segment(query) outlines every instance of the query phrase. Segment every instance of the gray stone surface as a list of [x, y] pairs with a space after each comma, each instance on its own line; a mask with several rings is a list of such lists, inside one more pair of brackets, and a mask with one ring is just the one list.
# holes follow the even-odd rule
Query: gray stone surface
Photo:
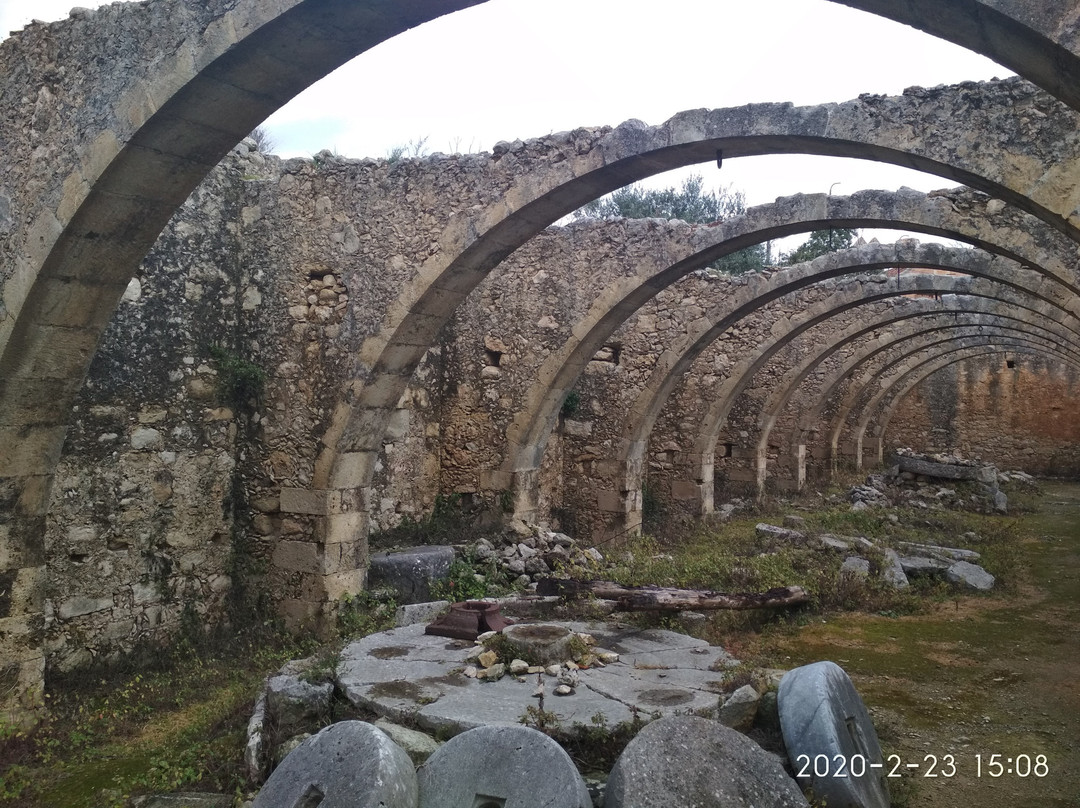
[[940, 463], [912, 456], [898, 455], [897, 464], [901, 472], [908, 472], [918, 475], [942, 479], [959, 480], [973, 480], [985, 483], [995, 482], [998, 474], [993, 466], [957, 463]]
[[420, 623], [426, 625], [448, 610], [451, 602], [444, 600], [439, 600], [398, 606], [395, 616], [395, 625], [399, 627]]
[[719, 711], [718, 719], [723, 724], [735, 730], [744, 732], [750, 729], [756, 717], [761, 696], [753, 686], [748, 684], [737, 689], [725, 700]]
[[[890, 799], [883, 768], [871, 769], [870, 765], [883, 763], [879, 741], [866, 708], [846, 673], [832, 661], [822, 661], [790, 670], [782, 679], [778, 692], [778, 705], [782, 731], [790, 762], [796, 772], [806, 769], [810, 775], [803, 784], [831, 808], [890, 808]], [[838, 754], [841, 760], [848, 761], [860, 754], [867, 763], [865, 776], [833, 776], [837, 771], [831, 768], [827, 776], [814, 776], [812, 763], [816, 755], [826, 755], [831, 762]], [[811, 763], [809, 767], [804, 766], [808, 758]]]
[[626, 747], [609, 776], [605, 793], [604, 808], [658, 808], [662, 806], [736, 808], [795, 808], [809, 804], [779, 761], [748, 738], [716, 721], [692, 716], [679, 716], [658, 720], [645, 727]]
[[980, 554], [973, 550], [907, 542], [898, 542], [897, 546], [913, 555], [928, 556], [973, 562], [979, 560]]
[[882, 576], [886, 582], [899, 589], [907, 588], [910, 585], [898, 555], [894, 550], [888, 549], [884, 551], [884, 562], [882, 568]]
[[286, 735], [296, 730], [317, 725], [329, 717], [331, 699], [333, 694], [333, 685], [329, 682], [307, 682], [298, 675], [292, 674], [279, 674], [269, 678], [266, 689], [268, 718], [281, 733]]
[[953, 583], [962, 585], [980, 591], [989, 591], [995, 585], [995, 578], [982, 567], [965, 561], [957, 561], [948, 567], [945, 573], [946, 579]]
[[[469, 678], [463, 674], [473, 643], [424, 634], [420, 624], [371, 635], [354, 642], [344, 648], [336, 677], [340, 689], [353, 704], [395, 721], [408, 721], [429, 732], [454, 734], [483, 725], [518, 725], [528, 707], [535, 706], [536, 675], [505, 676], [494, 682]], [[545, 701], [545, 709], [554, 712], [564, 728], [577, 723], [589, 725], [598, 713], [609, 727], [633, 718], [633, 707], [644, 717], [718, 708], [724, 670], [737, 664], [720, 648], [675, 632], [601, 623], [559, 622], [572, 632], [585, 632], [596, 638], [595, 652], [611, 651], [619, 655], [618, 662], [579, 671], [574, 695]], [[549, 696], [559, 682], [546, 672], [542, 677]]]
[[415, 604], [431, 601], [431, 583], [446, 578], [455, 556], [454, 548], [447, 546], [422, 546], [387, 552], [374, 553], [371, 558], [368, 579], [370, 588], [386, 587], [393, 591], [400, 604]]
[[345, 721], [330, 725], [301, 744], [275, 769], [255, 799], [252, 808], [293, 808], [310, 804], [325, 808], [415, 808], [418, 798], [417, 780], [412, 761], [384, 732], [365, 722]]
[[374, 725], [387, 734], [390, 739], [405, 751], [415, 764], [419, 765], [428, 759], [442, 744], [426, 734], [380, 718], [374, 722]]
[[840, 568], [842, 573], [846, 573], [852, 575], [867, 577], [870, 571], [870, 564], [867, 559], [856, 556], [850, 556], [844, 560]]
[[950, 563], [936, 558], [931, 558], [916, 556], [902, 556], [899, 558], [902, 568], [907, 576], [914, 576], [937, 575], [943, 574], [950, 565]]
[[806, 534], [798, 530], [772, 525], [765, 523], [758, 523], [755, 527], [755, 531], [758, 537], [774, 542], [780, 546], [805, 544], [807, 539]]
[[501, 808], [592, 808], [592, 801], [585, 784], [569, 756], [555, 741], [539, 731], [523, 726], [483, 726], [458, 735], [441, 747], [418, 771], [420, 808], [487, 808], [492, 805]]

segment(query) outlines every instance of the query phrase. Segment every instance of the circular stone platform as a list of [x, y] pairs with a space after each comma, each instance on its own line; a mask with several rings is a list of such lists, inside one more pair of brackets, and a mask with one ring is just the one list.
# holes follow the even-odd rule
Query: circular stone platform
[[[519, 725], [528, 708], [539, 705], [534, 693], [537, 675], [507, 676], [493, 683], [465, 677], [466, 655], [475, 643], [424, 634], [424, 625], [418, 624], [382, 632], [355, 641], [344, 648], [337, 672], [337, 684], [353, 704], [395, 721], [407, 720], [428, 731], [453, 735], [480, 725]], [[544, 709], [555, 714], [565, 729], [577, 723], [591, 726], [601, 719], [608, 728], [632, 719], [635, 709], [643, 719], [718, 709], [724, 670], [739, 664], [721, 649], [686, 635], [658, 629], [643, 629], [620, 624], [544, 621], [543, 625], [555, 625], [594, 636], [598, 651], [619, 653], [619, 661], [602, 667], [580, 670], [575, 694], [567, 696], [552, 695], [558, 679], [545, 674]]]

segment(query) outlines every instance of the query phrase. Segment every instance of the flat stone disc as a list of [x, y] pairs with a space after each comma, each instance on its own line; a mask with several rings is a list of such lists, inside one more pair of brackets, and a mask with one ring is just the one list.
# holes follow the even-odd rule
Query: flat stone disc
[[383, 732], [371, 724], [359, 721], [344, 721], [330, 725], [306, 740], [290, 753], [273, 772], [253, 802], [253, 808], [294, 808], [298, 806], [317, 805], [321, 808], [415, 808], [418, 796], [417, 779], [411, 758]]
[[592, 801], [584, 782], [567, 753], [553, 740], [539, 731], [523, 726], [482, 726], [453, 737], [435, 752], [418, 770], [420, 808], [592, 808]]
[[[825, 801], [829, 808], [890, 808], [890, 797], [886, 782], [880, 745], [869, 714], [846, 672], [832, 661], [822, 661], [788, 671], [781, 681], [778, 693], [778, 706], [782, 731], [790, 762], [796, 773], [805, 772], [810, 775], [799, 780], [805, 789], [812, 789], [814, 796]], [[861, 755], [863, 765], [853, 760]], [[852, 774], [852, 765], [860, 776]], [[819, 764], [815, 776], [815, 760]]]

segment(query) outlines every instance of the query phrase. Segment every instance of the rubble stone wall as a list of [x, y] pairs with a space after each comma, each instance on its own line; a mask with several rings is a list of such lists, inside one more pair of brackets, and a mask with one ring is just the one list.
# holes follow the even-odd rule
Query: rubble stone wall
[[916, 446], [935, 453], [955, 449], [967, 458], [980, 458], [1004, 470], [1019, 469], [1038, 475], [1073, 477], [1080, 473], [1080, 430], [1071, 409], [1080, 390], [1080, 373], [1060, 364], [1020, 353], [966, 361], [936, 372], [904, 397], [896, 408], [886, 434], [889, 448]]

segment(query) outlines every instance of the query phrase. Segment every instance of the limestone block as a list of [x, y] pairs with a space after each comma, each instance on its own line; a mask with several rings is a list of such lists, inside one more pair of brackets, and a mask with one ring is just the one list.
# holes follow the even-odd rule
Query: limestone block
[[884, 563], [882, 571], [882, 577], [890, 584], [899, 589], [907, 588], [909, 583], [898, 554], [894, 550], [888, 549], [884, 551]]
[[693, 716], [675, 716], [652, 721], [629, 743], [617, 761], [608, 779], [604, 802], [605, 808], [654, 808], [658, 806], [723, 806], [727, 808], [808, 808], [809, 803], [777, 759], [748, 738], [716, 721]]
[[980, 591], [989, 591], [995, 585], [995, 578], [982, 567], [966, 561], [957, 561], [948, 567], [945, 574], [948, 581]]
[[454, 548], [447, 546], [411, 547], [400, 551], [376, 553], [372, 555], [369, 570], [369, 582], [372, 587], [387, 586], [395, 592], [399, 603], [421, 603], [431, 600], [431, 586], [433, 582], [446, 578], [455, 555]]
[[328, 682], [306, 682], [300, 675], [286, 674], [269, 677], [266, 688], [268, 718], [279, 731], [279, 737], [285, 737], [303, 730], [319, 726], [329, 718], [331, 700], [333, 693], [333, 685]]
[[272, 558], [273, 567], [284, 570], [315, 573], [320, 569], [319, 547], [315, 544], [310, 542], [278, 541], [275, 546]]
[[581, 777], [569, 756], [555, 741], [537, 730], [522, 726], [489, 726], [475, 728], [454, 737], [433, 754], [418, 771], [419, 808], [445, 808], [449, 806], [475, 806], [502, 805], [529, 808], [549, 805], [564, 808], [592, 808], [592, 801]]
[[849, 556], [842, 564], [840, 569], [842, 573], [863, 577], [867, 577], [870, 572], [870, 564], [868, 560], [857, 556]]
[[409, 756], [383, 732], [369, 723], [357, 721], [345, 721], [330, 725], [298, 746], [274, 771], [253, 802], [252, 808], [292, 808], [305, 804], [347, 805], [351, 808], [416, 808], [418, 797], [417, 777]]
[[441, 743], [425, 733], [396, 724], [381, 718], [374, 722], [374, 725], [387, 734], [390, 739], [405, 751], [416, 765], [422, 764], [441, 747]]
[[333, 512], [333, 506], [335, 502], [340, 501], [340, 494], [335, 491], [283, 487], [280, 492], [279, 505], [281, 512], [315, 515], [327, 515]]
[[718, 719], [722, 724], [740, 732], [744, 732], [750, 729], [754, 722], [761, 696], [752, 685], [745, 685], [739, 688], [726, 699], [720, 709]]
[[131, 433], [131, 448], [137, 450], [150, 450], [163, 448], [163, 437], [159, 431], [148, 427], [138, 427]]
[[102, 597], [90, 597], [81, 595], [69, 598], [61, 603], [58, 611], [62, 620], [112, 608], [113, 604], [112, 596]]

